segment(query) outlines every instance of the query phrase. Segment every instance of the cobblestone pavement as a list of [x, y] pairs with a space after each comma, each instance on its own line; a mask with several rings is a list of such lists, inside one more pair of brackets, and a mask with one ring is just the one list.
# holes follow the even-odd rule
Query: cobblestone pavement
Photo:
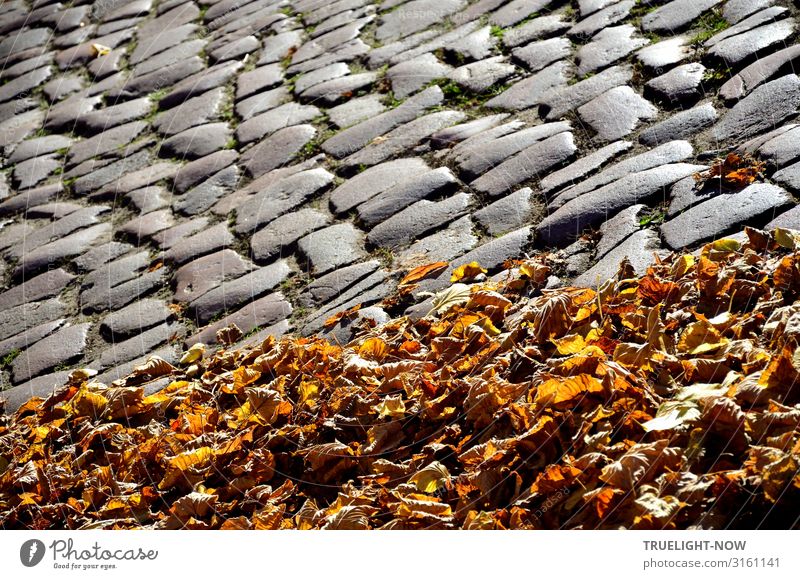
[[[625, 255], [640, 273], [660, 251], [687, 248], [750, 225], [800, 226], [793, 193], [800, 188], [800, 128], [792, 123], [800, 108], [800, 78], [792, 72], [800, 47], [795, 42], [797, 8], [787, 0], [572, 0], [386, 0], [110, 0], [62, 2], [10, 0], [0, 4], [0, 276], [0, 370], [11, 410], [32, 394], [47, 393], [75, 367], [95, 368], [101, 381], [111, 382], [153, 353], [173, 362], [192, 342], [214, 343], [217, 330], [235, 321], [249, 342], [288, 332], [315, 333], [333, 313], [361, 304], [359, 319], [385, 320], [388, 313], [377, 306], [409, 268], [441, 259], [455, 266], [476, 260], [493, 273], [508, 259], [546, 247], [562, 250], [565, 266], [550, 283], [596, 283], [613, 274]], [[765, 178], [741, 191], [697, 190], [692, 175], [734, 148], [768, 162]], [[325, 332], [346, 341], [356, 323], [348, 319]], [[449, 284], [449, 269], [416, 290], [433, 291]]]

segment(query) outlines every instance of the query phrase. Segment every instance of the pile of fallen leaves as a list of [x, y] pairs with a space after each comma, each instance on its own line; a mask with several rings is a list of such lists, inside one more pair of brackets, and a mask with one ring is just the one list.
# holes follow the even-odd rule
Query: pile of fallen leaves
[[[0, 523], [4, 528], [383, 529], [467, 528], [478, 529], [797, 527], [800, 510], [800, 390], [796, 387], [800, 372], [800, 251], [796, 233], [780, 229], [771, 234], [748, 228], [748, 243], [719, 239], [695, 255], [672, 255], [637, 279], [624, 262], [616, 279], [598, 288], [544, 289], [549, 272], [545, 257], [511, 263], [504, 275], [487, 280], [479, 268], [457, 273], [461, 279], [435, 296], [430, 315], [414, 320], [403, 317], [364, 332], [346, 348], [318, 339], [267, 339], [259, 347], [221, 351], [205, 357], [192, 349], [179, 369], [155, 357], [115, 387], [93, 382], [88, 372], [74, 372], [70, 383], [45, 400], [33, 399], [0, 426]], [[160, 390], [150, 387], [154, 379], [169, 384]]]

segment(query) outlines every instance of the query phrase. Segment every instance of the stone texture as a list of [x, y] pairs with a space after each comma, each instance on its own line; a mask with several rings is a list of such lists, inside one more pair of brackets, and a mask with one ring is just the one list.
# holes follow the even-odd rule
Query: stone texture
[[449, 261], [467, 252], [475, 247], [479, 241], [478, 237], [473, 233], [473, 223], [468, 215], [453, 222], [446, 228], [418, 240], [406, 249], [399, 251], [396, 255], [394, 263], [399, 267], [410, 269], [436, 261]]
[[773, 219], [766, 225], [764, 227], [765, 230], [771, 230], [778, 227], [791, 229], [800, 230], [800, 209], [796, 205], [794, 208], [782, 213]]
[[377, 270], [380, 264], [376, 259], [339, 268], [316, 279], [308, 285], [298, 299], [306, 307], [330, 301], [345, 292], [360, 280]]
[[709, 49], [708, 54], [713, 57], [722, 60], [730, 66], [734, 66], [760, 51], [772, 46], [781, 44], [794, 33], [796, 26], [794, 20], [789, 18], [763, 26], [754, 29], [722, 40]]
[[637, 275], [643, 275], [647, 269], [655, 260], [654, 254], [659, 252], [660, 244], [657, 233], [651, 230], [641, 230], [631, 235], [624, 241], [609, 252], [595, 265], [574, 280], [573, 284], [580, 286], [597, 287], [601, 285], [606, 281], [615, 277], [622, 259], [627, 259], [633, 268]]
[[460, 66], [448, 74], [447, 78], [458, 84], [468, 90], [479, 93], [485, 91], [494, 85], [506, 79], [515, 73], [516, 69], [512, 64], [508, 63], [505, 57], [499, 56]]
[[443, 128], [451, 126], [465, 119], [466, 115], [462, 112], [446, 110], [423, 116], [397, 128], [383, 136], [380, 140], [374, 140], [362, 149], [345, 158], [342, 162], [346, 167], [370, 166], [384, 161], [417, 145], [426, 138]]
[[132, 191], [125, 196], [135, 208], [142, 214], [147, 213], [170, 206], [171, 194], [162, 186], [155, 185], [146, 187]]
[[224, 148], [228, 145], [232, 137], [232, 132], [226, 123], [212, 123], [191, 128], [166, 139], [161, 142], [160, 149], [160, 154], [181, 159], [187, 158], [194, 159], [205, 156]]
[[604, 223], [600, 226], [599, 230], [601, 237], [595, 249], [595, 254], [597, 259], [601, 258], [631, 235], [640, 229], [640, 215], [647, 207], [641, 204], [635, 204], [621, 211], [615, 216]]
[[586, 227], [596, 226], [628, 206], [650, 200], [664, 193], [665, 189], [678, 180], [705, 168], [703, 166], [677, 163], [662, 166], [627, 175], [618, 181], [581, 195], [568, 202], [546, 217], [537, 227], [537, 232], [544, 244], [551, 245], [560, 245], [570, 238], [579, 236]]
[[474, 219], [484, 228], [489, 235], [495, 236], [521, 227], [529, 223], [536, 214], [536, 209], [532, 203], [532, 189], [525, 187], [500, 199], [473, 213]]
[[443, 97], [442, 90], [438, 87], [434, 86], [414, 96], [395, 108], [370, 118], [339, 133], [324, 142], [322, 146], [324, 151], [338, 158], [344, 157], [366, 146], [370, 141], [407, 122], [414, 120], [421, 112], [430, 107], [441, 104]]
[[218, 224], [197, 233], [184, 238], [178, 241], [164, 253], [164, 260], [180, 265], [200, 256], [223, 248], [231, 245], [235, 240], [228, 228], [226, 223], [218, 223]]
[[105, 155], [108, 151], [121, 148], [129, 144], [145, 130], [147, 123], [143, 121], [136, 121], [118, 126], [104, 131], [91, 138], [75, 142], [70, 148], [68, 154], [68, 163], [73, 166], [94, 157]]
[[721, 0], [674, 0], [645, 15], [642, 19], [641, 25], [644, 32], [669, 33], [674, 33], [687, 26], [704, 12], [720, 3]]
[[491, 26], [485, 26], [467, 34], [462, 38], [446, 42], [445, 49], [450, 52], [454, 53], [459, 57], [464, 59], [479, 60], [484, 59], [491, 55], [498, 40], [491, 33]]
[[732, 101], [742, 98], [758, 86], [771, 78], [779, 71], [800, 58], [800, 46], [795, 45], [762, 57], [740, 71], [723, 84], [719, 90], [719, 96], [728, 101]]
[[153, 104], [149, 98], [144, 97], [123, 103], [110, 106], [81, 115], [79, 119], [79, 126], [88, 131], [94, 134], [134, 120], [140, 119], [145, 116], [151, 111]]
[[254, 301], [237, 311], [206, 327], [200, 332], [186, 339], [185, 343], [187, 347], [195, 343], [212, 344], [216, 342], [216, 335], [217, 331], [234, 323], [239, 329], [246, 333], [258, 328], [274, 324], [288, 317], [292, 312], [292, 305], [279, 293], [275, 293]]
[[504, 31], [503, 40], [503, 44], [507, 47], [516, 47], [535, 39], [544, 38], [557, 35], [564, 32], [570, 28], [571, 24], [568, 20], [564, 20], [564, 14], [551, 14], [534, 18], [513, 28]]
[[323, 274], [331, 270], [351, 263], [366, 256], [363, 246], [363, 234], [350, 223], [341, 223], [311, 233], [302, 238], [297, 242], [299, 250], [304, 257], [307, 264], [303, 269], [308, 270], [316, 275]]
[[514, 84], [497, 96], [487, 101], [486, 106], [506, 110], [522, 110], [542, 103], [545, 98], [553, 92], [567, 87], [571, 66], [565, 61], [559, 61], [544, 69]]
[[17, 383], [29, 380], [63, 363], [67, 363], [73, 359], [82, 355], [87, 344], [87, 338], [91, 323], [84, 323], [67, 327], [41, 340], [22, 352], [14, 360], [12, 367], [13, 382]]
[[656, 117], [658, 113], [658, 109], [636, 93], [629, 86], [615, 87], [579, 108], [578, 115], [596, 131], [599, 139], [613, 141], [630, 134], [642, 120], [650, 120]]
[[686, 36], [676, 36], [660, 41], [643, 48], [637, 52], [637, 58], [644, 66], [659, 72], [668, 67], [676, 64], [690, 57], [691, 51], [689, 45], [689, 38]]
[[108, 315], [103, 319], [100, 325], [100, 331], [108, 340], [129, 338], [142, 332], [154, 326], [165, 322], [174, 315], [173, 313], [163, 301], [156, 299], [144, 298]]
[[182, 196], [175, 198], [172, 202], [172, 209], [186, 215], [195, 215], [203, 212], [214, 206], [216, 202], [232, 191], [239, 182], [240, 174], [238, 167], [234, 165], [226, 168], [213, 175], [201, 183], [185, 192]]
[[353, 74], [319, 83], [303, 92], [299, 97], [315, 102], [320, 102], [326, 105], [334, 104], [351, 95], [368, 89], [378, 78], [378, 74], [373, 72], [364, 72], [366, 73]]
[[367, 241], [376, 246], [391, 249], [406, 245], [418, 237], [423, 235], [452, 221], [466, 213], [473, 202], [472, 196], [466, 193], [459, 193], [441, 201], [436, 202], [421, 200], [396, 214], [372, 228], [367, 236]]
[[112, 226], [108, 223], [101, 223], [73, 233], [53, 242], [43, 245], [30, 252], [25, 253], [20, 259], [13, 273], [15, 277], [34, 275], [44, 269], [56, 265], [69, 258], [75, 257], [83, 253], [101, 240], [110, 236]]
[[27, 140], [14, 147], [12, 152], [8, 157], [8, 162], [13, 163], [18, 163], [42, 155], [55, 152], [70, 147], [73, 141], [71, 138], [60, 135], [50, 135]]
[[216, 88], [187, 100], [181, 104], [165, 111], [159, 112], [152, 123], [156, 130], [165, 135], [173, 135], [195, 126], [209, 122], [215, 119], [220, 112], [225, 98], [224, 88]]
[[631, 148], [632, 143], [625, 141], [617, 141], [601, 148], [590, 154], [584, 156], [560, 170], [552, 173], [541, 180], [540, 185], [542, 191], [549, 194], [556, 190], [573, 183], [594, 171], [610, 160]]
[[318, 116], [320, 112], [317, 107], [309, 105], [302, 105], [292, 102], [280, 106], [267, 112], [247, 120], [238, 126], [236, 130], [237, 141], [244, 144], [260, 139], [286, 127], [307, 122]]
[[218, 252], [201, 257], [182, 266], [176, 270], [174, 278], [175, 281], [173, 299], [178, 302], [189, 302], [196, 299], [208, 291], [218, 286], [227, 279], [235, 278], [250, 272], [253, 268], [252, 264], [245, 260], [234, 251], [230, 249], [224, 249]]
[[391, 187], [395, 183], [412, 178], [429, 170], [428, 166], [422, 159], [413, 157], [390, 161], [373, 166], [354, 176], [338, 187], [331, 193], [330, 200], [331, 208], [337, 213], [345, 213], [360, 204]]
[[168, 108], [180, 104], [193, 97], [197, 96], [222, 85], [229, 81], [242, 66], [241, 62], [224, 62], [216, 65], [186, 78], [173, 87], [159, 102], [160, 107]]
[[378, 95], [373, 94], [352, 99], [328, 110], [328, 114], [331, 121], [340, 128], [346, 128], [369, 118], [375, 117], [386, 111], [386, 107], [382, 104], [381, 99]]
[[184, 334], [184, 328], [178, 323], [164, 323], [143, 331], [132, 337], [121, 341], [113, 341], [109, 347], [101, 353], [99, 357], [90, 365], [97, 369], [102, 370], [122, 364], [143, 356], [165, 343], [180, 337]]
[[683, 103], [701, 98], [703, 94], [702, 82], [706, 71], [705, 67], [699, 63], [692, 63], [676, 67], [668, 72], [647, 82], [644, 90], [651, 92], [659, 98], [671, 103]]
[[773, 180], [778, 183], [785, 186], [794, 191], [800, 191], [800, 163], [796, 163], [787, 166], [773, 174]]
[[330, 224], [329, 216], [313, 208], [305, 208], [297, 211], [280, 216], [264, 228], [256, 232], [251, 239], [251, 244], [253, 256], [256, 260], [267, 260], [276, 256], [292, 253], [292, 249], [297, 240], [311, 232]]
[[711, 103], [707, 103], [676, 114], [655, 125], [651, 126], [640, 133], [639, 138], [640, 142], [649, 146], [653, 146], [679, 139], [690, 138], [709, 126], [713, 125], [717, 118], [716, 111]]
[[286, 87], [281, 86], [274, 89], [259, 93], [245, 99], [237, 102], [235, 106], [236, 113], [243, 121], [251, 119], [255, 116], [275, 108], [290, 101], [290, 94]]
[[190, 309], [198, 324], [204, 324], [221, 311], [229, 311], [236, 308], [249, 301], [257, 299], [273, 289], [286, 279], [291, 270], [284, 260], [280, 260], [274, 263], [232, 280], [226, 281], [195, 299], [190, 304]]
[[[345, 63], [341, 62], [337, 62], [305, 74], [301, 74], [294, 84], [294, 90], [295, 94], [299, 94], [320, 83], [342, 77], [350, 73], [350, 67]], [[237, 99], [242, 98], [242, 95], [237, 95]]]
[[297, 155], [299, 151], [316, 136], [317, 132], [313, 125], [304, 124], [287, 127], [279, 130], [264, 139], [246, 151], [239, 160], [251, 177], [256, 178], [272, 170], [287, 164]]
[[673, 249], [679, 249], [696, 244], [701, 241], [714, 238], [724, 234], [737, 225], [743, 222], [756, 223], [759, 218], [767, 221], [771, 219], [784, 207], [793, 203], [792, 197], [782, 188], [768, 184], [752, 184], [738, 193], [718, 195], [684, 212], [661, 226], [661, 232], [666, 243]]
[[65, 320], [61, 319], [45, 323], [20, 333], [6, 340], [0, 341], [0, 356], [5, 356], [15, 351], [23, 350], [27, 347], [32, 346], [52, 333], [62, 326]]
[[268, 185], [262, 190], [258, 192], [245, 204], [238, 209], [236, 217], [235, 231], [239, 233], [251, 232], [307, 201], [333, 181], [333, 175], [322, 169], [313, 169], [292, 175]]
[[238, 153], [233, 150], [222, 150], [188, 163], [180, 168], [174, 176], [173, 181], [175, 188], [178, 193], [184, 193], [210, 176], [230, 166], [238, 157]]
[[[63, 319], [69, 310], [65, 304], [57, 298], [40, 301], [30, 301], [5, 310], [0, 315], [0, 340], [7, 344], [27, 332]], [[22, 349], [18, 345], [13, 348]], [[60, 322], [57, 327], [61, 326]]]
[[568, 39], [562, 37], [532, 42], [524, 46], [517, 48], [512, 51], [512, 56], [523, 63], [530, 71], [535, 72], [544, 68], [554, 62], [572, 55], [572, 46]]
[[634, 37], [636, 30], [632, 25], [621, 25], [604, 29], [592, 38], [591, 42], [581, 47], [577, 52], [578, 66], [577, 73], [582, 76], [603, 68], [625, 57], [636, 50], [648, 44], [647, 40], [640, 37]]
[[387, 14], [382, 15], [381, 22], [376, 31], [376, 38], [381, 42], [409, 35], [424, 29], [463, 9], [466, 5], [466, 0], [444, 0], [437, 2], [435, 6], [424, 0], [413, 0], [402, 5], [397, 9]]
[[628, 66], [613, 66], [587, 79], [581, 81], [573, 85], [558, 87], [547, 92], [541, 99], [541, 104], [548, 108], [544, 118], [554, 120], [560, 118], [569, 112], [585, 104], [613, 88], [626, 84], [632, 78], [632, 69]]
[[678, 140], [654, 148], [638, 155], [627, 158], [611, 166], [599, 173], [563, 191], [552, 201], [551, 206], [559, 207], [569, 200], [629, 175], [662, 165], [683, 161], [693, 156], [694, 152], [690, 142]]
[[568, 132], [563, 132], [537, 143], [533, 144], [471, 182], [471, 186], [477, 190], [492, 196], [496, 196], [523, 182], [533, 179], [539, 180], [550, 170], [562, 164], [572, 157], [577, 150], [572, 133]]
[[723, 141], [735, 136], [739, 139], [750, 137], [756, 134], [779, 126], [781, 122], [789, 116], [795, 113], [800, 105], [800, 80], [795, 74], [790, 74], [762, 85], [728, 111], [713, 128], [712, 133], [714, 138]]
[[434, 133], [430, 137], [430, 143], [432, 147], [437, 148], [452, 146], [485, 132], [497, 126], [510, 115], [506, 113], [499, 113], [501, 114], [490, 115], [449, 127], [443, 129]]
[[419, 200], [423, 199], [452, 190], [457, 186], [457, 180], [449, 169], [443, 167], [422, 173], [387, 188], [357, 207], [359, 219], [370, 228]]
[[618, 2], [596, 12], [587, 18], [583, 19], [568, 30], [567, 34], [572, 37], [582, 39], [587, 39], [592, 37], [600, 31], [624, 19], [635, 5], [634, 0], [624, 0], [626, 1]]
[[722, 14], [726, 21], [735, 24], [742, 20], [754, 12], [773, 5], [776, 0], [728, 0], [724, 5]]

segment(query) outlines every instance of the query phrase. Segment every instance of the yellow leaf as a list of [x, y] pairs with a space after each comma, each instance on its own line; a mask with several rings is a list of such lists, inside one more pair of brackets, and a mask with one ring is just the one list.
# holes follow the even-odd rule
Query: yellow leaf
[[164, 477], [157, 487], [161, 490], [166, 490], [172, 487], [180, 480], [185, 477], [188, 469], [203, 469], [209, 466], [214, 454], [211, 447], [206, 446], [193, 450], [187, 451], [167, 459], [167, 468]]
[[775, 228], [772, 232], [776, 243], [782, 247], [792, 250], [795, 250], [798, 243], [798, 234], [794, 231], [782, 228]]
[[94, 56], [103, 56], [109, 54], [111, 50], [110, 48], [104, 45], [97, 43], [93, 43], [91, 46]]
[[359, 355], [366, 359], [370, 359], [380, 361], [385, 357], [389, 350], [389, 348], [385, 341], [380, 338], [372, 337], [363, 341], [358, 351]]
[[673, 265], [671, 273], [674, 278], [679, 278], [686, 274], [695, 265], [695, 259], [693, 255], [689, 254], [685, 254], [680, 256]]
[[435, 295], [432, 304], [432, 311], [435, 311], [441, 315], [453, 307], [460, 304], [466, 303], [470, 300], [471, 290], [470, 286], [459, 283], [455, 283], [450, 287]]
[[392, 417], [390, 418], [400, 417], [404, 415], [406, 411], [405, 404], [399, 393], [398, 395], [385, 397], [375, 408], [380, 417]]
[[302, 404], [313, 402], [319, 397], [319, 388], [316, 382], [308, 381], [303, 381], [298, 388], [299, 398], [299, 402]]
[[545, 282], [550, 273], [550, 268], [542, 264], [530, 261], [527, 261], [521, 265], [520, 264], [519, 271], [520, 275], [524, 276], [531, 280], [536, 284], [541, 284]]
[[741, 247], [741, 244], [736, 239], [728, 238], [722, 238], [724, 239], [719, 239], [704, 246], [701, 255], [706, 257], [712, 261], [718, 261], [727, 257], [730, 253], [738, 251]]
[[262, 417], [268, 425], [275, 421], [278, 415], [283, 413], [287, 413], [287, 404], [289, 413], [291, 410], [291, 406], [283, 400], [278, 392], [264, 387], [253, 387], [246, 390], [247, 397], [253, 412]]
[[498, 336], [501, 332], [491, 321], [488, 317], [483, 317], [478, 320], [470, 324], [479, 327], [490, 336]]
[[731, 238], [725, 238], [717, 240], [709, 244], [713, 250], [720, 251], [731, 252], [738, 251], [741, 246], [740, 242], [735, 239]]
[[197, 343], [193, 345], [184, 353], [179, 362], [182, 365], [191, 364], [198, 361], [202, 358], [206, 348], [205, 344]]
[[535, 401], [537, 404], [544, 405], [557, 404], [574, 400], [575, 398], [594, 393], [602, 393], [604, 389], [601, 382], [596, 378], [587, 374], [579, 374], [579, 375], [562, 379], [549, 379], [538, 386]]
[[88, 390], [84, 387], [75, 395], [71, 401], [72, 408], [76, 415], [80, 416], [99, 417], [106, 408], [108, 401], [103, 395]]
[[233, 371], [234, 385], [234, 391], [238, 392], [247, 386], [257, 381], [261, 376], [261, 372], [252, 367], [240, 366]]
[[453, 271], [450, 279], [451, 283], [457, 282], [463, 279], [470, 279], [475, 277], [480, 274], [484, 274], [488, 271], [481, 267], [478, 262], [474, 261], [473, 262], [460, 266]]
[[678, 350], [681, 352], [687, 352], [695, 355], [714, 350], [727, 343], [729, 341], [722, 337], [720, 333], [706, 320], [698, 320], [687, 327], [683, 332], [678, 343]]
[[22, 499], [19, 506], [38, 505], [38, 501], [43, 498], [35, 493], [29, 492], [24, 492], [19, 495], [19, 498]]
[[586, 347], [586, 343], [583, 337], [579, 334], [564, 336], [563, 338], [552, 340], [556, 347], [558, 352], [563, 355], [568, 355], [575, 354], [582, 351]]
[[431, 493], [435, 492], [439, 489], [445, 487], [449, 481], [451, 476], [446, 467], [437, 461], [434, 461], [414, 474], [408, 481], [416, 484], [419, 491], [426, 493]]

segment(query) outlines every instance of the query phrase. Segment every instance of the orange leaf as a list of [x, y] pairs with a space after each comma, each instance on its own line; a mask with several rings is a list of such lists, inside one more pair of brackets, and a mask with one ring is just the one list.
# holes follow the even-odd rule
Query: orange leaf
[[415, 282], [442, 272], [449, 264], [443, 261], [439, 261], [417, 267], [408, 272], [404, 278], [403, 277], [399, 284], [401, 286]]
[[327, 319], [326, 320], [323, 325], [325, 329], [329, 329], [337, 324], [341, 320], [345, 318], [350, 318], [354, 317], [356, 313], [360, 310], [362, 304], [358, 304], [348, 309], [337, 313]]

